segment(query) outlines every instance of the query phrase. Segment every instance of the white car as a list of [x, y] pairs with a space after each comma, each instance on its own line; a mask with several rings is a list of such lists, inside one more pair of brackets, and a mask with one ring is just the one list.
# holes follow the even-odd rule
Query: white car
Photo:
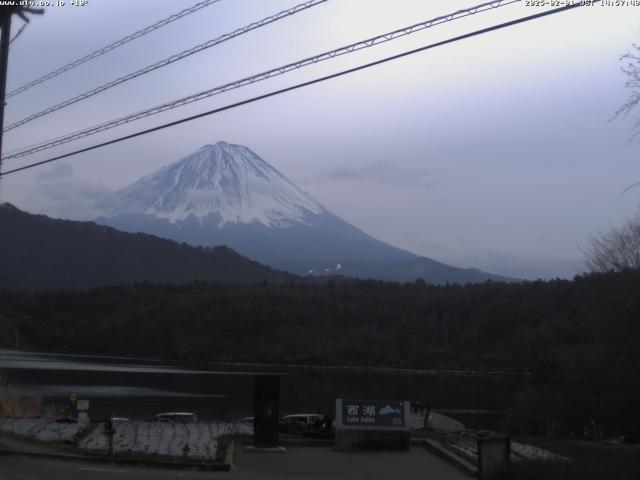
[[324, 415], [320, 414], [296, 414], [286, 415], [282, 417], [279, 423], [279, 430], [284, 433], [299, 433], [308, 432], [313, 429], [315, 424], [322, 422], [324, 419]]

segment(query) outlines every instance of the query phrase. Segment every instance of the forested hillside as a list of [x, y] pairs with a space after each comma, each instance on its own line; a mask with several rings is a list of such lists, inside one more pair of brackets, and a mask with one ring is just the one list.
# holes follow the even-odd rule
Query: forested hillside
[[289, 281], [297, 278], [290, 274], [272, 269], [251, 260], [226, 247], [198, 248], [140, 233], [126, 233], [90, 222], [83, 222], [54, 219], [41, 215], [30, 214], [8, 204], [1, 204], [0, 212], [0, 289], [15, 289], [38, 290], [54, 288], [87, 288], [102, 285], [130, 284], [142, 281], [180, 283], [202, 280], [225, 282]]
[[149, 284], [99, 288], [88, 291], [57, 291], [34, 293], [0, 293], [0, 309], [3, 323], [10, 322], [19, 332], [22, 345], [39, 350], [154, 356], [166, 359], [438, 368], [501, 369], [533, 371], [535, 389], [526, 393], [517, 407], [536, 418], [545, 418], [558, 409], [558, 416], [575, 415], [583, 405], [587, 416], [592, 410], [639, 425], [640, 385], [640, 271], [618, 273], [596, 274], [565, 281], [455, 286], [433, 286], [421, 282], [401, 284], [368, 281], [337, 283], [331, 282], [324, 286], [262, 284], [235, 286], [201, 282], [180, 286]]

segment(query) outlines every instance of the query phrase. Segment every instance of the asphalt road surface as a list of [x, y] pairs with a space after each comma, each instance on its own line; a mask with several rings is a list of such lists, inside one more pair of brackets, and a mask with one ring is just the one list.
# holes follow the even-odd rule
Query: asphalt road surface
[[26, 457], [0, 456], [0, 480], [60, 480], [71, 479], [110, 480], [150, 480], [154, 479], [179, 480], [223, 478], [227, 472], [196, 472], [176, 470], [163, 470], [147, 468], [129, 467], [124, 467], [116, 465], [104, 465], [63, 460], [43, 460]]
[[290, 449], [285, 453], [239, 453], [234, 471], [228, 472], [197, 472], [178, 470], [166, 470], [91, 463], [63, 460], [46, 460], [15, 456], [0, 456], [0, 480], [71, 480], [75, 479], [102, 480], [201, 479], [258, 480], [381, 480], [400, 478], [404, 480], [431, 478], [442, 480], [468, 480], [467, 476], [439, 458], [420, 448], [413, 448], [410, 452], [400, 453], [387, 452], [369, 453], [356, 452], [352, 453], [335, 452], [327, 448], [299, 447]]

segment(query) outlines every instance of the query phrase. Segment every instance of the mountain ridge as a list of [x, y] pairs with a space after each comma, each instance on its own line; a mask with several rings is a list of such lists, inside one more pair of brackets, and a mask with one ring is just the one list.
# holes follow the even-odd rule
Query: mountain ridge
[[244, 257], [226, 246], [212, 247], [195, 247], [143, 233], [126, 233], [110, 227], [89, 222], [55, 219], [46, 216], [27, 213], [10, 204], [4, 203], [0, 205], [0, 223], [3, 227], [0, 231], [0, 289], [16, 289], [37, 290], [59, 288], [87, 288], [106, 285], [125, 285], [140, 282], [171, 283], [185, 283], [199, 280], [226, 283], [290, 282], [301, 280], [294, 275], [267, 267]]

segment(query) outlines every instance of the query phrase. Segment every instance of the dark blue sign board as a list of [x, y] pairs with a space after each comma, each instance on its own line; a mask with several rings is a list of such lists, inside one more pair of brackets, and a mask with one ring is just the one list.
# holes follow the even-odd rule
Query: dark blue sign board
[[336, 399], [336, 429], [371, 430], [380, 430], [401, 431], [410, 430], [409, 402], [393, 400]]

